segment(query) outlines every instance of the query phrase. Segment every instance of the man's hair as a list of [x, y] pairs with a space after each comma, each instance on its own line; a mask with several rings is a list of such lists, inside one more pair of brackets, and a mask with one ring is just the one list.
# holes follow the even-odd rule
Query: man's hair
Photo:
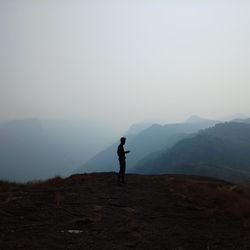
[[125, 143], [126, 139], [125, 137], [121, 137], [120, 140], [120, 142], [123, 142], [124, 141]]

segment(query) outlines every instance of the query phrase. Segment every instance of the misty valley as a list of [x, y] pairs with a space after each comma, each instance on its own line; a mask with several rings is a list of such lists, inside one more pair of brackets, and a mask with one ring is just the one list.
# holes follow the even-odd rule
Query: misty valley
[[[237, 119], [227, 122], [206, 119], [193, 116], [184, 122], [163, 125], [148, 123], [133, 124], [124, 134], [127, 139], [127, 146], [131, 152], [127, 160], [127, 172], [145, 174], [181, 174], [205, 176], [231, 181], [241, 181], [249, 180], [250, 176], [250, 119]], [[16, 181], [20, 182], [47, 179], [56, 176], [68, 176], [75, 173], [108, 172], [117, 172], [119, 167], [116, 153], [116, 149], [119, 143], [119, 137], [110, 130], [89, 122], [79, 121], [46, 121], [35, 119], [28, 119], [4, 122], [0, 123], [0, 175], [2, 180]]]
[[12, 181], [17, 181], [22, 182], [36, 180], [42, 180], [56, 176], [66, 176], [72, 174], [73, 170], [94, 155], [98, 151], [104, 148], [115, 139], [113, 131], [90, 121], [82, 121], [81, 119], [61, 120], [23, 119], [25, 120], [17, 120], [7, 121], [0, 123], [0, 179]]

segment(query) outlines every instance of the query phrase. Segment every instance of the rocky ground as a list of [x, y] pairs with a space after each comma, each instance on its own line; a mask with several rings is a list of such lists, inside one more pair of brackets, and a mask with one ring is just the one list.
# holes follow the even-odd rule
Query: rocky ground
[[170, 249], [174, 250], [197, 249], [250, 249], [250, 198], [247, 188], [237, 185], [217, 180], [206, 178], [171, 175], [152, 176], [134, 175], [127, 175], [127, 181], [125, 185], [117, 184], [115, 173], [92, 174], [74, 175], [66, 179], [56, 178], [45, 182], [31, 183], [24, 185], [19, 185], [11, 183], [0, 182], [0, 249], [102, 249]]

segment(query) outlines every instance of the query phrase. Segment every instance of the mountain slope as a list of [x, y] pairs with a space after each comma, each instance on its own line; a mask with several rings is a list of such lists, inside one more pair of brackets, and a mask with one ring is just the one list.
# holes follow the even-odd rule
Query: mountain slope
[[231, 180], [240, 179], [246, 179], [250, 178], [250, 125], [241, 123], [222, 123], [201, 131], [195, 136], [191, 138], [185, 139], [179, 142], [171, 149], [160, 154], [151, 161], [147, 161], [148, 157], [137, 164], [135, 171], [142, 173], [179, 173], [203, 175], [222, 178]]
[[245, 118], [247, 119], [235, 119], [231, 121], [234, 122], [245, 123], [250, 124], [250, 118]]
[[[142, 159], [149, 154], [155, 152], [165, 149], [170, 148], [177, 142], [184, 138], [188, 137], [190, 133], [195, 133], [199, 130], [212, 126], [217, 122], [215, 121], [207, 121], [199, 123], [185, 123], [161, 125], [155, 124], [139, 133], [134, 135], [127, 135], [127, 142], [125, 148], [131, 151], [127, 158], [127, 171], [133, 171], [134, 166]], [[77, 170], [77, 172], [111, 171], [115, 171], [118, 165], [116, 152], [119, 141], [118, 141], [103, 151], [96, 155]]]
[[2, 179], [16, 181], [26, 181], [36, 179], [42, 179], [52, 177], [56, 175], [67, 175], [72, 172], [74, 168], [86, 161], [102, 148], [106, 146], [113, 138], [108, 131], [99, 126], [89, 122], [73, 120], [69, 121], [63, 120], [53, 120], [49, 121], [36, 119], [27, 119], [23, 120], [16, 120], [0, 123], [0, 176]]

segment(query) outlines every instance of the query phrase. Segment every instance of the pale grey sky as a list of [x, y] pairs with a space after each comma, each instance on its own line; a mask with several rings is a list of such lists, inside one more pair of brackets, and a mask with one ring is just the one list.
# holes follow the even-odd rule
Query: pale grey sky
[[215, 118], [238, 112], [250, 115], [250, 60], [250, 4], [249, 0], [119, 0], [0, 0], [0, 119], [7, 119], [31, 117], [46, 118], [56, 118], [78, 116], [103, 121], [123, 129], [132, 123], [143, 120], [155, 120], [178, 121], [194, 114]]

